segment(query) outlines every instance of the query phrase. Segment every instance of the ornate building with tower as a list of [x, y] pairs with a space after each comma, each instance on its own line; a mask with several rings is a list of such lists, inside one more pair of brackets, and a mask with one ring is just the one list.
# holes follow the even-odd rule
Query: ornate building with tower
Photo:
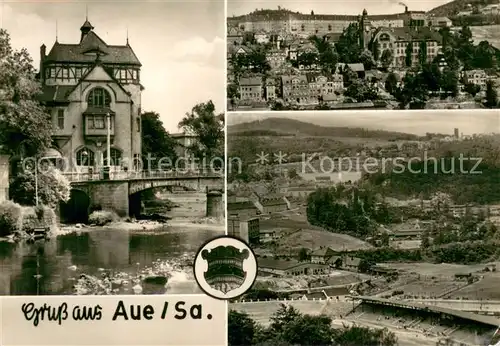
[[141, 64], [127, 40], [125, 45], [109, 45], [96, 34], [92, 25], [87, 19], [80, 28], [81, 38], [79, 43], [65, 44], [56, 41], [47, 55], [44, 43], [40, 48], [40, 71], [39, 76], [43, 90], [42, 100], [48, 108], [51, 115], [55, 131], [53, 137], [55, 145], [52, 156], [60, 155], [69, 163], [71, 171], [92, 172], [104, 165], [108, 166], [107, 157], [112, 170], [121, 169], [134, 169], [135, 159], [141, 156], [141, 94], [144, 89], [140, 82], [140, 74]]

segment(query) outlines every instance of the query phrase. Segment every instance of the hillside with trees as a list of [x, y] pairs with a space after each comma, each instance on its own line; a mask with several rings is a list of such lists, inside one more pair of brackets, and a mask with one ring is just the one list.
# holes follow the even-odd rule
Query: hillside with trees
[[374, 138], [389, 140], [414, 140], [418, 139], [418, 135], [396, 132], [350, 127], [340, 127], [322, 126], [292, 119], [278, 118], [266, 118], [266, 119], [228, 126], [228, 133], [232, 136], [243, 135], [251, 131], [264, 131], [265, 135], [273, 135], [270, 131], [283, 135], [285, 134], [299, 136], [324, 137], [336, 137], [347, 138], [351, 137], [360, 138]]
[[436, 7], [426, 13], [431, 15], [438, 16], [452, 16], [457, 14], [458, 12], [467, 10], [473, 7], [481, 7], [486, 6], [490, 4], [497, 4], [500, 2], [497, 0], [454, 0], [443, 5]]

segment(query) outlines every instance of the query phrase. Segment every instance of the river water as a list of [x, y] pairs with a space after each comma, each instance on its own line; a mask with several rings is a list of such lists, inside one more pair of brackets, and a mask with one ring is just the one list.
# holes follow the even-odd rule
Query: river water
[[[118, 229], [99, 228], [62, 235], [33, 243], [22, 242], [18, 243], [0, 242], [0, 295], [46, 295], [75, 294], [75, 285], [83, 275], [101, 278], [104, 272], [111, 277], [117, 274], [133, 277], [153, 266], [160, 267], [170, 275], [165, 289], [167, 293], [201, 293], [192, 275], [192, 269], [189, 265], [194, 259], [195, 253], [204, 242], [215, 236], [223, 234], [223, 231], [209, 230], [201, 224], [190, 227], [167, 226], [159, 231], [144, 233]], [[130, 288], [125, 287], [113, 293], [134, 294]], [[89, 294], [103, 294], [92, 292], [85, 292]], [[180, 261], [185, 264], [180, 267]]]

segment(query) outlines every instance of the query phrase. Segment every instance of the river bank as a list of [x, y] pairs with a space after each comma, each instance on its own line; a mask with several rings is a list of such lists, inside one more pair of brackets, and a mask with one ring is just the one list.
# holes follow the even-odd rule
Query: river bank
[[224, 219], [206, 218], [199, 218], [177, 217], [179, 218], [174, 218], [165, 223], [156, 221], [144, 220], [123, 220], [112, 222], [103, 226], [98, 226], [81, 224], [71, 225], [60, 225], [59, 229], [54, 232], [56, 236], [59, 235], [95, 229], [112, 229], [136, 232], [147, 231], [160, 231], [170, 227], [195, 228], [203, 227], [203, 229], [218, 231], [224, 231], [225, 227]]
[[65, 225], [45, 239], [33, 242], [23, 241], [0, 242], [0, 265], [3, 269], [0, 273], [0, 295], [32, 295], [55, 294], [69, 295], [148, 294], [186, 294], [201, 293], [192, 272], [193, 259], [200, 246], [210, 239], [224, 234], [224, 223], [213, 220], [182, 218], [165, 224], [144, 221], [130, 222], [121, 221], [105, 226]]

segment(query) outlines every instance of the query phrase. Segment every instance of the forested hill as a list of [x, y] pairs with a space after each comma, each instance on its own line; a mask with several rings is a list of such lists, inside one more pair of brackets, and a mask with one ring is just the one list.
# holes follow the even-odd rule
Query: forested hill
[[389, 140], [413, 140], [418, 139], [418, 135], [396, 132], [377, 130], [370, 130], [362, 128], [348, 127], [336, 127], [322, 126], [292, 119], [278, 118], [267, 118], [267, 119], [255, 121], [228, 126], [228, 132], [229, 136], [282, 136], [287, 135], [317, 137], [337, 137], [348, 138], [352, 137], [365, 138], [375, 138]]
[[490, 4], [495, 4], [499, 3], [499, 0], [454, 0], [428, 11], [428, 14], [439, 16], [447, 16], [447, 17], [456, 15], [458, 12], [470, 9], [473, 7], [477, 7], [481, 8]]

